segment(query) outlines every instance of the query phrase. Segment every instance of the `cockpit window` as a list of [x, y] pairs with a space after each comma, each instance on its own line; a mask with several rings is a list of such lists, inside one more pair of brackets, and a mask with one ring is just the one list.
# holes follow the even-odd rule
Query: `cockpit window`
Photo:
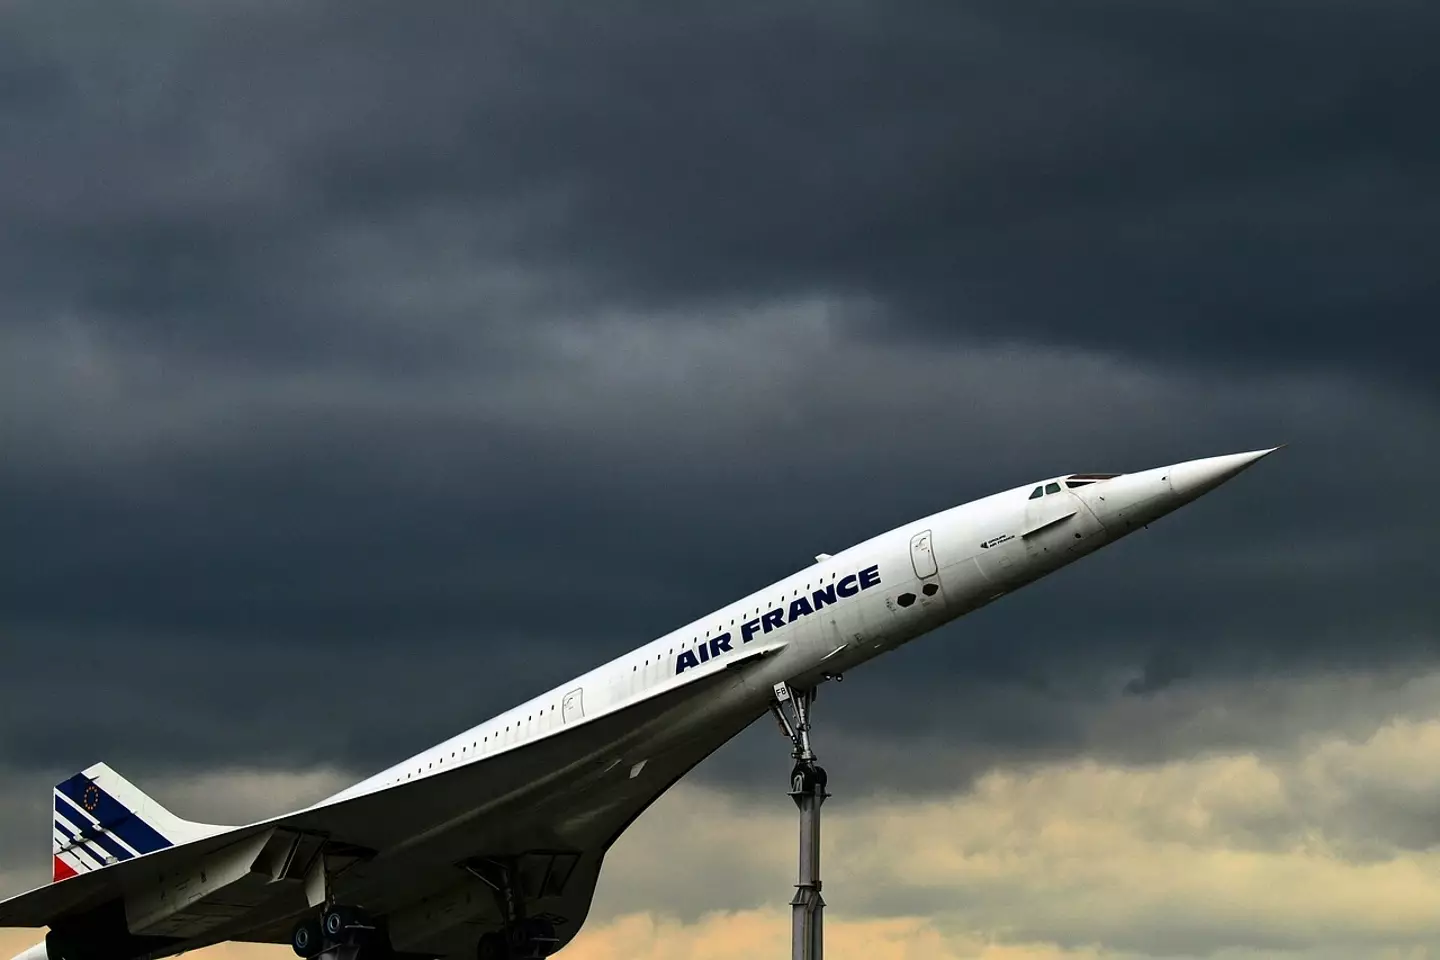
[[1066, 486], [1071, 489], [1079, 487], [1099, 481], [1113, 479], [1121, 474], [1089, 473], [1086, 474], [1076, 474], [1066, 478]]
[[1040, 498], [1043, 494], [1043, 486], [1037, 486], [1030, 495], [1028, 499], [1035, 499]]
[[1059, 493], [1061, 489], [1059, 482], [1052, 482], [1045, 485], [1044, 491], [1047, 494]]

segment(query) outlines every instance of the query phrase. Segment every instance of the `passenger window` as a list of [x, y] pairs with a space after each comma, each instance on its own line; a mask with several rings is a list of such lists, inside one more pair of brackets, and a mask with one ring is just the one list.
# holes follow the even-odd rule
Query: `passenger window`
[[1043, 494], [1043, 486], [1037, 486], [1030, 495], [1028, 499], [1035, 499], [1040, 498]]
[[1061, 489], [1059, 482], [1051, 482], [1045, 486], [1045, 494], [1052, 494], [1059, 493]]

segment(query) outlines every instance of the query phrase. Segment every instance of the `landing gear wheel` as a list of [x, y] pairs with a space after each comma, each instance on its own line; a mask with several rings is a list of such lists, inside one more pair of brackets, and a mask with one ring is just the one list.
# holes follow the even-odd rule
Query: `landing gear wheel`
[[477, 946], [477, 960], [510, 960], [510, 953], [504, 932], [494, 931], [482, 935]]
[[294, 951], [298, 956], [307, 960], [317, 955], [322, 950], [322, 934], [320, 922], [316, 919], [310, 918], [299, 922], [292, 933], [291, 944]]
[[366, 913], [358, 908], [336, 904], [325, 912], [321, 921], [324, 938], [332, 944], [360, 944], [375, 930]]

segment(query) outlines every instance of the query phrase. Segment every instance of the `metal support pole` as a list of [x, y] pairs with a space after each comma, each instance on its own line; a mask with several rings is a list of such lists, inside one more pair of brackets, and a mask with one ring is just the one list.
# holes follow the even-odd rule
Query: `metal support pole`
[[[814, 700], [814, 691], [792, 692], [778, 684], [775, 713], [792, 742], [795, 765], [792, 771], [790, 795], [799, 812], [799, 874], [792, 905], [792, 960], [823, 960], [823, 911], [825, 904], [821, 894], [820, 859], [821, 835], [821, 805], [831, 795], [826, 791], [827, 775], [816, 761], [810, 742], [810, 710]], [[782, 705], [789, 701], [796, 717], [793, 727], [784, 715]]]

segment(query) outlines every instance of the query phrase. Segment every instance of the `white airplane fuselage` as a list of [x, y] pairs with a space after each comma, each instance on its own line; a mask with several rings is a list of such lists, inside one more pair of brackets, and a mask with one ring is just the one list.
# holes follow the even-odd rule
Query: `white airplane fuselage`
[[[775, 682], [803, 688], [852, 668], [1068, 564], [1184, 505], [1272, 451], [1267, 450], [1197, 460], [1130, 474], [1058, 477], [1005, 491], [913, 521], [833, 555], [819, 555], [816, 563], [352, 786], [322, 803], [351, 798], [511, 748], [579, 722], [733, 669], [735, 680], [671, 713], [650, 732], [654, 737], [646, 746], [657, 751], [729, 721], [737, 733], [769, 708]], [[632, 748], [626, 755], [635, 764], [647, 758]]]
[[540, 863], [533, 908], [556, 920], [556, 946], [568, 944], [585, 920], [605, 852], [635, 818], [690, 769], [770, 709], [777, 684], [809, 689], [1104, 546], [1211, 490], [1271, 450], [1190, 461], [1131, 474], [1062, 476], [1018, 487], [908, 523], [817, 562], [302, 810], [238, 828], [196, 823], [172, 815], [101, 763], [56, 786], [55, 883], [0, 903], [0, 925], [51, 926], [50, 938], [16, 960], [105, 960], [168, 955], [226, 940], [285, 942], [321, 903], [359, 904], [378, 920], [394, 950], [435, 957], [474, 956], [474, 939], [504, 922], [476, 866], [505, 857], [523, 872], [526, 856]]

